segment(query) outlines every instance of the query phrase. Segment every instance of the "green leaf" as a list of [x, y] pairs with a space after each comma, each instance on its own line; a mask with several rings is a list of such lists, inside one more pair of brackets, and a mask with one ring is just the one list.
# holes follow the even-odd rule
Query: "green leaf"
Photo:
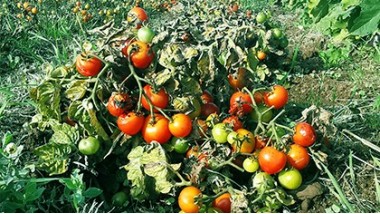
[[62, 144], [75, 144], [75, 143], [79, 138], [79, 134], [76, 129], [76, 128], [69, 125], [65, 123], [61, 124], [58, 124], [52, 125], [52, 129], [54, 132], [54, 133], [49, 141], [53, 143]]
[[192, 95], [197, 95], [202, 93], [202, 89], [198, 81], [191, 77], [185, 77], [180, 80], [180, 84], [182, 87], [182, 91], [189, 93]]
[[257, 67], [257, 68], [256, 72], [258, 76], [261, 81], [264, 81], [266, 76], [269, 74], [270, 74], [270, 72], [266, 65], [264, 64], [262, 65]]
[[49, 72], [50, 77], [55, 78], [65, 78], [67, 76], [68, 72], [67, 68], [64, 66], [63, 66], [56, 68], [57, 69], [50, 71], [52, 72]]
[[88, 82], [84, 80], [78, 80], [74, 82], [73, 82], [70, 87], [66, 90], [66, 94], [65, 92], [67, 98], [73, 101], [79, 100], [83, 98], [87, 90], [88, 84]]
[[248, 66], [249, 70], [254, 71], [256, 71], [257, 65], [259, 64], [259, 60], [256, 57], [256, 53], [254, 48], [252, 48], [248, 50], [247, 58]]
[[66, 144], [49, 143], [42, 146], [38, 147], [34, 150], [34, 154], [39, 157], [38, 158], [37, 167], [49, 173], [50, 176], [58, 174], [62, 174], [66, 172], [68, 168], [69, 155], [71, 154], [72, 150], [71, 146]]
[[308, 6], [310, 10], [309, 14], [310, 13], [314, 17], [316, 22], [317, 22], [326, 15], [328, 14], [329, 10], [329, 5], [330, 1], [328, 0], [313, 0], [312, 2], [311, 0]]
[[101, 195], [103, 191], [101, 189], [93, 187], [91, 187], [87, 189], [83, 194], [84, 197], [89, 198], [94, 198], [100, 195], [100, 193]]
[[45, 188], [37, 188], [37, 184], [34, 182], [28, 182], [25, 188], [25, 192], [24, 199], [25, 202], [31, 202], [36, 200], [41, 197], [42, 193], [44, 192]]
[[34, 98], [37, 104], [37, 108], [39, 112], [40, 113], [44, 116], [55, 119], [60, 120], [61, 113], [60, 108], [60, 100], [61, 86], [51, 82], [44, 82], [35, 89], [31, 91], [35, 94], [31, 97]]
[[7, 131], [4, 135], [2, 141], [2, 145], [3, 147], [12, 142], [13, 140], [13, 134], [11, 132]]
[[343, 0], [341, 1], [343, 10], [345, 10], [352, 6], [356, 6], [360, 4], [362, 0]]
[[378, 28], [380, 21], [380, 5], [378, 1], [379, 0], [364, 0], [361, 4], [361, 11], [359, 17], [356, 18], [353, 22], [352, 26], [349, 26], [349, 32], [353, 35], [365, 36], [374, 33]]

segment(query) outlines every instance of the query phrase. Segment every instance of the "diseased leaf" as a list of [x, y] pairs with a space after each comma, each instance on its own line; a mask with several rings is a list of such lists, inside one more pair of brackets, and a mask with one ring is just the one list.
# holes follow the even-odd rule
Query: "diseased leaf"
[[88, 84], [88, 82], [84, 80], [78, 80], [74, 82], [73, 82], [69, 88], [67, 89], [65, 93], [67, 98], [73, 101], [79, 100], [83, 98], [87, 90]]
[[70, 155], [72, 151], [72, 146], [65, 144], [49, 143], [42, 146], [38, 147], [34, 150], [34, 154], [39, 157], [38, 158], [37, 167], [49, 173], [50, 177], [52, 175], [62, 174], [66, 172], [68, 168], [69, 155]]
[[44, 82], [40, 85], [34, 90], [33, 91], [34, 96], [31, 97], [36, 99], [35, 100], [37, 105], [38, 112], [44, 116], [55, 119], [60, 120], [61, 114], [60, 107], [60, 103], [61, 99], [60, 96], [61, 90], [61, 86], [57, 84], [51, 82], [45, 81], [47, 82]]
[[51, 126], [54, 133], [49, 141], [53, 143], [62, 144], [71, 144], [73, 145], [79, 138], [79, 132], [78, 134], [76, 128], [69, 125], [65, 123], [61, 124], [55, 124]]

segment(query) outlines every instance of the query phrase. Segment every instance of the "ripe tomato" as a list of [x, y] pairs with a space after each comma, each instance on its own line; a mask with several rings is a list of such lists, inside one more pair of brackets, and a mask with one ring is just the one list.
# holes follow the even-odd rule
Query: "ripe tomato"
[[284, 87], [279, 85], [275, 85], [272, 90], [273, 91], [264, 93], [264, 100], [265, 104], [269, 107], [273, 106], [275, 109], [279, 109], [285, 106], [288, 100], [288, 92]]
[[128, 94], [124, 93], [113, 93], [109, 99], [107, 104], [107, 108], [110, 114], [116, 117], [117, 117], [126, 112], [132, 109], [132, 101]]
[[167, 143], [170, 139], [172, 135], [171, 134], [168, 127], [169, 123], [169, 120], [162, 115], [157, 113], [155, 114], [154, 115], [154, 122], [151, 115], [147, 116], [144, 123], [142, 130], [142, 135], [145, 141], [149, 144], [153, 141], [157, 141], [161, 144], [163, 144]]
[[133, 41], [129, 46], [127, 50], [127, 53], [131, 53], [131, 59], [133, 66], [139, 69], [144, 69], [148, 67], [149, 67], [155, 56], [154, 52], [152, 51], [147, 43], [140, 41]]
[[128, 51], [129, 47], [132, 43], [136, 41], [134, 38], [130, 38], [130, 39], [125, 40], [122, 45], [121, 47], [121, 51], [124, 56], [127, 57], [128, 57]]
[[242, 68], [239, 68], [237, 72], [228, 75], [228, 81], [231, 87], [236, 90], [241, 89], [246, 86], [246, 69], [241, 67]]
[[[164, 109], [168, 106], [169, 102], [169, 96], [166, 92], [164, 88], [162, 88], [157, 92], [155, 92], [151, 86], [152, 85], [145, 85], [143, 89], [145, 94], [149, 99], [152, 105], [159, 108]], [[145, 96], [143, 96], [141, 102], [142, 106], [147, 110], [150, 110], [150, 106]], [[157, 110], [154, 111], [157, 112]]]
[[302, 146], [307, 147], [311, 146], [316, 140], [316, 134], [314, 128], [309, 124], [305, 122], [299, 122], [295, 127], [295, 132], [293, 136], [293, 142], [297, 144]]
[[265, 60], [266, 58], [266, 53], [263, 51], [258, 51], [257, 54], [257, 58], [261, 61]]
[[244, 170], [250, 173], [252, 173], [258, 170], [259, 168], [259, 164], [257, 160], [258, 159], [256, 159], [252, 157], [250, 157], [246, 158], [243, 162], [243, 166]]
[[155, 35], [154, 31], [151, 29], [145, 26], [145, 27], [140, 28], [137, 33], [137, 36], [138, 40], [139, 40], [146, 43], [151, 43]]
[[209, 115], [214, 113], [219, 114], [220, 109], [219, 108], [215, 103], [211, 102], [203, 104], [202, 103], [201, 110], [201, 115], [204, 117], [208, 117]]
[[288, 170], [284, 170], [280, 172], [278, 176], [278, 180], [282, 187], [283, 187], [290, 190], [294, 190], [301, 186], [302, 182], [302, 176], [300, 172], [296, 169], [292, 169]]
[[204, 132], [205, 134], [208, 130], [208, 127], [205, 121], [200, 119], [197, 119], [197, 122], [198, 132], [200, 136], [204, 136]]
[[236, 116], [233, 115], [228, 117], [223, 120], [223, 123], [229, 124], [230, 127], [235, 131], [239, 129], [243, 128], [243, 124], [237, 116]]
[[264, 93], [260, 91], [256, 91], [253, 95], [254, 96], [254, 100], [256, 104], [257, 105], [258, 105], [262, 103], [263, 103], [264, 99], [263, 94]]
[[99, 140], [94, 137], [90, 136], [90, 137], [83, 139], [79, 142], [78, 147], [79, 150], [82, 154], [87, 155], [91, 155], [96, 154], [100, 147], [100, 143]]
[[229, 132], [225, 123], [217, 123], [219, 124], [215, 124], [211, 131], [213, 139], [218, 143], [226, 143], [227, 141], [227, 137], [229, 133]]
[[231, 197], [230, 193], [224, 193], [218, 197], [213, 201], [212, 206], [217, 209], [218, 209], [224, 213], [230, 213], [231, 211]]
[[112, 200], [112, 204], [118, 207], [122, 207], [127, 200], [128, 198], [127, 194], [125, 192], [121, 191], [122, 192], [118, 192], [113, 195]]
[[264, 122], [269, 122], [272, 118], [273, 117], [273, 113], [272, 109], [268, 110], [269, 108], [263, 105], [257, 105], [259, 113], [255, 110], [253, 110], [250, 114], [251, 117], [253, 121], [258, 122], [259, 118], [259, 114], [261, 114], [261, 121]]
[[187, 140], [183, 138], [172, 137], [171, 141], [171, 145], [172, 145], [175, 152], [182, 154], [186, 153], [189, 149], [189, 145], [188, 140]]
[[139, 7], [134, 7], [128, 12], [127, 16], [127, 20], [129, 23], [133, 23], [138, 30], [141, 27], [142, 23], [148, 20], [148, 16], [145, 10]]
[[234, 12], [233, 13], [238, 11], [239, 7], [240, 6], [236, 3], [235, 2], [232, 6], [231, 4], [229, 8], [230, 12]]
[[196, 204], [195, 201], [195, 197], [201, 197], [202, 193], [201, 194], [201, 190], [196, 187], [192, 186], [188, 186], [183, 189], [182, 190], [179, 195], [178, 200], [179, 207], [186, 213], [198, 213], [200, 208], [200, 205]]
[[255, 137], [255, 150], [261, 149], [265, 147], [267, 143], [268, 139], [264, 137], [258, 135], [256, 136]]
[[260, 167], [263, 171], [268, 173], [269, 174], [274, 174], [279, 172], [285, 167], [287, 159], [285, 154], [282, 152], [273, 147], [264, 147], [259, 153], [259, 154], [258, 158]]
[[292, 144], [287, 154], [287, 160], [290, 165], [295, 168], [299, 170], [301, 170], [305, 168], [309, 163], [310, 161], [310, 157], [308, 153], [307, 149], [297, 144]]
[[267, 15], [263, 12], [259, 12], [256, 17], [257, 24], [258, 23], [264, 23], [267, 19]]
[[201, 96], [201, 99], [203, 104], [209, 103], [214, 101], [213, 96], [206, 90], [204, 91], [203, 92]]
[[186, 153], [186, 158], [188, 158], [193, 157], [191, 156], [198, 157], [199, 155], [199, 148], [198, 146], [194, 146], [190, 148]]
[[97, 58], [94, 57], [90, 58], [86, 58], [86, 56], [82, 54], [79, 54], [76, 59], [76, 68], [78, 72], [82, 75], [87, 77], [91, 77], [95, 76], [102, 70], [103, 64], [101, 60]]
[[242, 128], [243, 129], [239, 129], [236, 131], [238, 135], [237, 136], [238, 139], [233, 143], [232, 142], [232, 147], [233, 151], [243, 153], [251, 153], [254, 151], [255, 145], [255, 139], [253, 133], [247, 130]]
[[232, 114], [238, 112], [236, 113], [242, 112], [243, 114], [247, 114], [251, 112], [252, 110], [252, 101], [249, 95], [249, 94], [239, 91], [232, 94], [232, 96], [230, 98], [230, 113]]
[[189, 135], [191, 133], [192, 129], [192, 122], [191, 118], [187, 115], [182, 113], [179, 113], [172, 116], [172, 120], [169, 124], [169, 130], [173, 136], [178, 137], [185, 137]]
[[144, 116], [140, 114], [137, 114], [133, 112], [129, 112], [128, 114], [123, 114], [118, 117], [117, 121], [117, 125], [120, 130], [124, 133], [131, 136], [137, 134], [142, 128], [144, 124], [145, 120]]

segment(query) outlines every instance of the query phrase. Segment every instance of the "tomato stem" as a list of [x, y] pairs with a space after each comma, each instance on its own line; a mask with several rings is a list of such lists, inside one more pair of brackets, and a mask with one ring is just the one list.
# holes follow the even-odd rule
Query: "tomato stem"
[[107, 71], [110, 66], [109, 62], [108, 64], [107, 62], [105, 65], [97, 76], [96, 79], [95, 84], [92, 90], [92, 92], [90, 97], [93, 101], [94, 105], [97, 111], [98, 109], [99, 111], [99, 108], [96, 101], [96, 93], [99, 83], [100, 77]]

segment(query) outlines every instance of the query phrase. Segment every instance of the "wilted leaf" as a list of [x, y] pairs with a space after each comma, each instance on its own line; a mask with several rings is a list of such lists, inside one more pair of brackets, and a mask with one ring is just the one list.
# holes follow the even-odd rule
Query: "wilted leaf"
[[49, 173], [50, 176], [58, 174], [62, 174], [66, 172], [68, 168], [69, 155], [71, 154], [72, 150], [72, 149], [71, 145], [65, 144], [49, 143], [42, 146], [38, 147], [34, 150], [34, 154], [39, 157], [38, 158], [37, 167]]

